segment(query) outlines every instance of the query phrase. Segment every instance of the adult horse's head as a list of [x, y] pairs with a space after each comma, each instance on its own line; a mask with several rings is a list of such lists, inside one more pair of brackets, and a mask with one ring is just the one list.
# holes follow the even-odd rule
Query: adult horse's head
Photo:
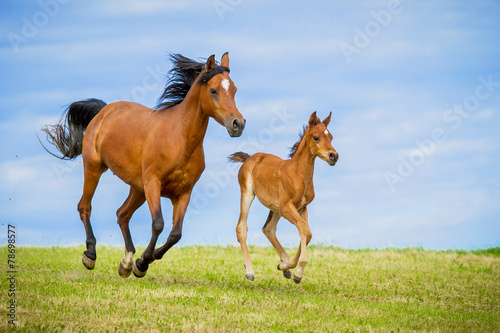
[[227, 128], [230, 136], [236, 137], [241, 135], [245, 125], [245, 120], [235, 105], [234, 96], [237, 89], [233, 82], [229, 76], [229, 59], [227, 51], [222, 57], [220, 65], [216, 63], [214, 55], [210, 56], [206, 62], [199, 62], [185, 57], [179, 54], [171, 54], [170, 58], [173, 62], [173, 66], [169, 73], [167, 85], [164, 92], [157, 102], [156, 110], [166, 109], [182, 103], [185, 99], [194, 100], [188, 98], [189, 92], [196, 86], [194, 90], [195, 102], [197, 106], [201, 106], [202, 112], [213, 118], [219, 123]]
[[203, 71], [200, 75], [198, 82], [201, 86], [201, 91], [200, 98], [203, 111], [209, 116], [213, 118], [220, 124], [226, 127], [228, 132], [231, 137], [237, 137], [241, 135], [245, 126], [246, 121], [242, 115], [237, 109], [234, 98], [237, 89], [229, 74], [229, 59], [227, 51], [222, 57], [220, 65], [216, 64], [214, 55], [210, 56], [207, 60]]

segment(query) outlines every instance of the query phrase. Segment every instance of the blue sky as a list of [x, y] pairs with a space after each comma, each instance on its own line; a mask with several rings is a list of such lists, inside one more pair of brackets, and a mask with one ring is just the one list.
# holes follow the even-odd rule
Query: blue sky
[[[264, 151], [285, 157], [311, 113], [316, 110], [321, 119], [333, 112], [330, 128], [341, 159], [334, 168], [317, 159], [314, 179], [317, 196], [308, 209], [313, 243], [352, 248], [373, 248], [418, 246], [433, 249], [500, 247], [500, 114], [500, 4], [496, 1], [447, 1], [427, 3], [415, 1], [298, 2], [282, 1], [118, 1], [85, 2], [73, 0], [45, 0], [37, 1], [3, 1], [0, 7], [0, 204], [1, 239], [5, 244], [8, 224], [16, 225], [18, 245], [63, 246], [84, 243], [84, 230], [76, 211], [83, 183], [81, 157], [73, 161], [59, 161], [44, 151], [35, 137], [42, 125], [55, 123], [67, 105], [76, 100], [94, 97], [107, 101], [130, 100], [153, 107], [162, 92], [169, 67], [168, 53], [179, 53], [192, 58], [204, 58], [229, 52], [232, 78], [238, 88], [236, 104], [248, 123], [242, 138], [229, 138], [225, 129], [211, 119], [205, 142], [206, 170], [195, 187], [179, 245], [202, 244], [237, 244], [235, 229], [239, 211], [238, 165], [227, 164], [227, 156], [237, 150]], [[93, 201], [92, 221], [98, 244], [124, 245], [114, 214], [128, 194], [128, 187], [108, 171], [102, 178]], [[256, 200], [249, 214], [249, 244], [269, 245], [261, 230], [268, 213]], [[132, 217], [131, 230], [135, 244], [144, 245], [149, 241], [151, 225], [146, 204]], [[296, 246], [299, 240], [296, 228], [283, 219], [278, 226], [278, 236], [285, 246]], [[172, 212], [170, 201], [163, 200], [163, 213], [168, 226], [159, 240], [166, 241]]]

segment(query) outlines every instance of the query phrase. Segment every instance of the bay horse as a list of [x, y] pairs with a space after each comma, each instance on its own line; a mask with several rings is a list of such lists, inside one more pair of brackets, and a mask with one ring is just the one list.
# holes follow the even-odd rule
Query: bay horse
[[[102, 173], [109, 169], [130, 187], [129, 195], [122, 206], [117, 210], [117, 220], [125, 241], [125, 256], [121, 259], [118, 271], [120, 276], [126, 278], [133, 272], [136, 277], [143, 277], [153, 260], [160, 259], [181, 238], [183, 219], [190, 200], [192, 190], [205, 168], [203, 142], [210, 116], [225, 127], [231, 137], [241, 136], [246, 121], [236, 107], [234, 97], [237, 89], [229, 75], [229, 59], [227, 51], [217, 65], [214, 54], [204, 62], [198, 62], [177, 54], [171, 55], [173, 66], [169, 73], [167, 86], [154, 109], [135, 103], [123, 101], [108, 104], [96, 99], [74, 102], [68, 108], [58, 124], [41, 128], [47, 135], [47, 140], [55, 146], [62, 155], [56, 155], [62, 159], [72, 159], [81, 154], [83, 159], [84, 177], [83, 193], [77, 208], [86, 231], [86, 247], [82, 259], [83, 265], [90, 270], [94, 269], [96, 258], [96, 242], [90, 221], [91, 201]], [[133, 261], [135, 250], [129, 228], [129, 222], [133, 214], [146, 200], [152, 217], [152, 237], [141, 257]], [[173, 225], [167, 240], [162, 246], [155, 249], [158, 238], [164, 227], [164, 221], [161, 210], [161, 197], [169, 198], [173, 205]]]
[[[238, 179], [241, 191], [241, 211], [236, 229], [237, 237], [243, 253], [247, 279], [254, 281], [254, 272], [246, 241], [248, 228], [247, 223], [248, 211], [256, 195], [262, 204], [270, 210], [267, 220], [262, 230], [278, 253], [281, 261], [277, 268], [282, 271], [285, 278], [291, 279], [291, 270], [300, 264], [294, 275], [294, 280], [297, 284], [301, 282], [307, 261], [306, 248], [312, 237], [308, 222], [308, 214], [307, 207], [314, 198], [313, 177], [315, 158], [318, 157], [324, 160], [331, 166], [335, 165], [338, 159], [338, 154], [331, 144], [332, 136], [327, 127], [331, 119], [331, 114], [321, 122], [314, 111], [310, 117], [307, 126], [305, 126], [298, 142], [291, 148], [290, 159], [284, 160], [272, 154], [258, 153], [251, 155], [241, 152], [235, 153], [229, 156], [230, 161], [237, 162], [243, 162], [238, 174]], [[277, 223], [282, 216], [297, 227], [300, 238], [300, 245], [294, 257], [290, 260], [288, 255], [281, 245], [276, 236]]]

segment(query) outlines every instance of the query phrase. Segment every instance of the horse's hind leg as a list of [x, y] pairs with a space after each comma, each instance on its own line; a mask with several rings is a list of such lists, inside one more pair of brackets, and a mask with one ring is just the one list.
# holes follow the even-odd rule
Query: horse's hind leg
[[131, 275], [133, 263], [133, 256], [136, 251], [131, 238], [129, 227], [129, 222], [133, 214], [145, 201], [145, 196], [143, 192], [131, 187], [128, 197], [122, 206], [118, 209], [117, 213], [118, 223], [122, 232], [125, 244], [125, 255], [120, 262], [118, 271], [120, 276], [125, 278]]
[[278, 266], [278, 269], [283, 271], [284, 278], [291, 279], [291, 270], [289, 269], [281, 270], [283, 269], [279, 267], [286, 267], [289, 262], [289, 256], [283, 248], [277, 238], [276, 235], [277, 224], [281, 216], [278, 213], [271, 210], [269, 214], [268, 218], [263, 228], [262, 227], [263, 232], [267, 237], [277, 252], [280, 257], [281, 262]]
[[86, 246], [87, 250], [83, 252], [82, 263], [87, 269], [91, 270], [95, 267], [96, 253], [96, 248], [95, 250], [96, 241], [90, 221], [91, 207], [91, 201], [100, 178], [103, 172], [107, 171], [107, 167], [101, 162], [87, 163], [84, 158], [84, 184], [82, 197], [78, 205], [78, 209], [81, 221], [84, 225], [86, 233]]
[[244, 266], [246, 270], [246, 279], [253, 281], [254, 279], [254, 273], [251, 260], [246, 242], [248, 228], [247, 223], [247, 219], [250, 206], [255, 196], [251, 188], [247, 188], [242, 186], [241, 193], [241, 208], [239, 220], [236, 228], [237, 238], [241, 246], [244, 258]]

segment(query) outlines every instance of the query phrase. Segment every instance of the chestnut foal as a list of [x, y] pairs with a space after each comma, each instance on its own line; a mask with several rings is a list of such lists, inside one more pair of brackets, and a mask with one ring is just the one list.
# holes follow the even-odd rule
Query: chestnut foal
[[[232, 162], [244, 162], [239, 171], [238, 178], [241, 189], [241, 211], [236, 231], [243, 253], [247, 279], [254, 281], [254, 272], [246, 241], [248, 227], [247, 218], [250, 206], [256, 195], [263, 205], [271, 210], [264, 226], [263, 231], [279, 255], [281, 262], [277, 268], [283, 272], [285, 278], [291, 279], [291, 269], [300, 266], [294, 275], [294, 282], [298, 284], [303, 277], [305, 267], [307, 263], [306, 247], [312, 236], [308, 223], [307, 205], [314, 199], [313, 175], [315, 158], [319, 157], [332, 166], [338, 161], [338, 154], [331, 144], [332, 136], [327, 127], [331, 119], [331, 113], [322, 123], [314, 111], [310, 117], [309, 121], [299, 141], [292, 147], [289, 160], [284, 160], [274, 155], [262, 153], [257, 153], [251, 156], [242, 152], [233, 153], [229, 158]], [[276, 236], [277, 223], [282, 215], [297, 227], [300, 238], [300, 245], [294, 257], [290, 260], [288, 255], [279, 242]]]

